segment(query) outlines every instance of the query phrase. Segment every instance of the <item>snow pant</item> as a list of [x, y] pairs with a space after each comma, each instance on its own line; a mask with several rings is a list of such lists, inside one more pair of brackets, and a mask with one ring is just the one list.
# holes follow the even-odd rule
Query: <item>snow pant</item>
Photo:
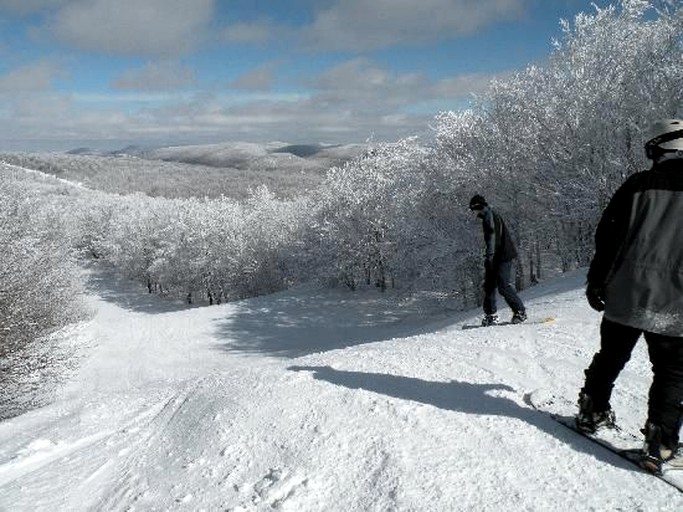
[[678, 444], [681, 425], [683, 418], [683, 338], [666, 336], [619, 324], [604, 318], [601, 325], [601, 348], [595, 355], [589, 367], [585, 371], [586, 379], [582, 391], [592, 397], [595, 412], [608, 409], [615, 380], [630, 358], [633, 349], [642, 333], [647, 343], [653, 374], [653, 378], [649, 393], [648, 410], [648, 421], [662, 429], [662, 442], [665, 446], [674, 447]]
[[485, 315], [492, 315], [497, 312], [496, 291], [501, 294], [510, 308], [516, 313], [525, 311], [525, 307], [522, 301], [517, 294], [515, 289], [511, 282], [512, 268], [512, 261], [504, 261], [486, 270], [484, 285], [484, 292], [485, 294], [483, 307]]

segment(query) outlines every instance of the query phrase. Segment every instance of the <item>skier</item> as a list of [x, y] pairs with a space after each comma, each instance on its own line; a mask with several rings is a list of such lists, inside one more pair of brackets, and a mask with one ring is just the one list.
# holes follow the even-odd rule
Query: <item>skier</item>
[[517, 256], [517, 250], [508, 230], [501, 216], [490, 207], [482, 195], [475, 195], [470, 202], [470, 211], [482, 220], [486, 249], [485, 260], [484, 303], [483, 307], [485, 315], [482, 321], [482, 326], [490, 326], [498, 323], [496, 296], [497, 289], [513, 312], [512, 323], [516, 324], [524, 322], [527, 318], [525, 307], [511, 283], [512, 263]]
[[644, 450], [641, 466], [652, 472], [660, 472], [664, 462], [683, 457], [683, 451], [679, 445], [679, 433], [683, 417], [683, 120], [664, 120], [654, 123], [645, 146], [647, 157], [654, 162], [651, 170], [634, 174], [616, 191], [603, 214], [595, 234], [595, 252], [587, 277], [586, 295], [591, 308], [604, 313], [601, 328], [601, 346], [585, 373], [585, 383], [579, 395], [578, 428], [590, 432], [616, 421], [609, 402], [614, 382], [627, 362], [640, 335], [644, 334], [653, 371], [653, 378], [649, 393], [648, 416], [643, 433], [645, 437]]

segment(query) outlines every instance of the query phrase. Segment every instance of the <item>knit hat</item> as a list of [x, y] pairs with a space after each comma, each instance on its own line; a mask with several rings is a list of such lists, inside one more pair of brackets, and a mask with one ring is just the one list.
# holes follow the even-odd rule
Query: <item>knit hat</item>
[[483, 196], [479, 195], [474, 195], [470, 201], [469, 209], [474, 210], [480, 210], [487, 206], [488, 206], [488, 204]]

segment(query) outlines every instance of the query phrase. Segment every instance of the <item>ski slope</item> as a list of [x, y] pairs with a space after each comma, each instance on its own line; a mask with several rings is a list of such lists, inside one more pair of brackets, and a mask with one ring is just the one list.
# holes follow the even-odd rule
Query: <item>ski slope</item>
[[[0, 424], [0, 511], [268, 511], [420, 511], [683, 510], [681, 493], [564, 428], [527, 405], [530, 399], [554, 393], [574, 401], [598, 339], [599, 317], [584, 304], [581, 272], [539, 286], [522, 294], [532, 318], [557, 317], [553, 324], [510, 326], [462, 331], [462, 324], [476, 322], [480, 312], [457, 313], [377, 294], [322, 290], [309, 287], [221, 306], [189, 308], [145, 295], [132, 286], [92, 270], [87, 273], [90, 304], [96, 312], [93, 320], [71, 331], [82, 347], [82, 365], [52, 404]], [[636, 432], [644, 421], [650, 369], [642, 342], [617, 384], [613, 404], [622, 426]]]

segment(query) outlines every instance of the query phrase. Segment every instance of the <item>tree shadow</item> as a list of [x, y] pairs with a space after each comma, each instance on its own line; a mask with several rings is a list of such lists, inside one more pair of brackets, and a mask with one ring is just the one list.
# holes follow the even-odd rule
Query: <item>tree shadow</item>
[[[479, 311], [463, 311], [455, 309], [454, 299], [430, 296], [403, 298], [397, 295], [366, 290], [359, 292], [305, 287], [231, 303], [229, 315], [215, 324], [216, 336], [225, 341], [219, 348], [224, 351], [252, 354], [263, 354], [286, 358], [295, 358], [310, 354], [355, 346], [363, 344], [448, 330], [467, 322], [474, 322], [473, 316], [479, 316]], [[581, 288], [586, 272], [582, 270], [564, 278], [550, 280], [521, 293], [524, 300], [532, 302], [531, 307], [543, 296], [576, 291]]]
[[95, 263], [89, 263], [83, 266], [84, 285], [86, 292], [97, 296], [126, 310], [151, 314], [158, 314], [181, 311], [203, 306], [201, 305], [191, 305], [179, 300], [165, 298], [155, 294], [150, 294], [141, 284], [122, 277], [112, 270], [103, 267]]
[[385, 296], [375, 293], [355, 294], [351, 292], [310, 289], [308, 293], [280, 293], [230, 304], [229, 315], [216, 324], [217, 337], [225, 341], [220, 349], [229, 352], [270, 355], [285, 358], [296, 358], [301, 356], [396, 338], [428, 333], [469, 317], [469, 313], [456, 313], [443, 308], [427, 308], [418, 302], [402, 302], [395, 297]]
[[443, 410], [453, 411], [480, 416], [500, 416], [518, 419], [556, 438], [576, 451], [588, 454], [603, 462], [621, 468], [639, 472], [638, 468], [605, 448], [600, 447], [552, 419], [549, 414], [537, 410], [531, 407], [522, 406], [510, 398], [490, 393], [494, 392], [517, 392], [514, 388], [502, 383], [477, 384], [458, 381], [443, 382], [427, 381], [416, 378], [395, 375], [336, 370], [328, 366], [290, 366], [287, 370], [299, 372], [312, 372], [313, 378], [350, 389], [360, 389], [399, 399], [430, 405]]

